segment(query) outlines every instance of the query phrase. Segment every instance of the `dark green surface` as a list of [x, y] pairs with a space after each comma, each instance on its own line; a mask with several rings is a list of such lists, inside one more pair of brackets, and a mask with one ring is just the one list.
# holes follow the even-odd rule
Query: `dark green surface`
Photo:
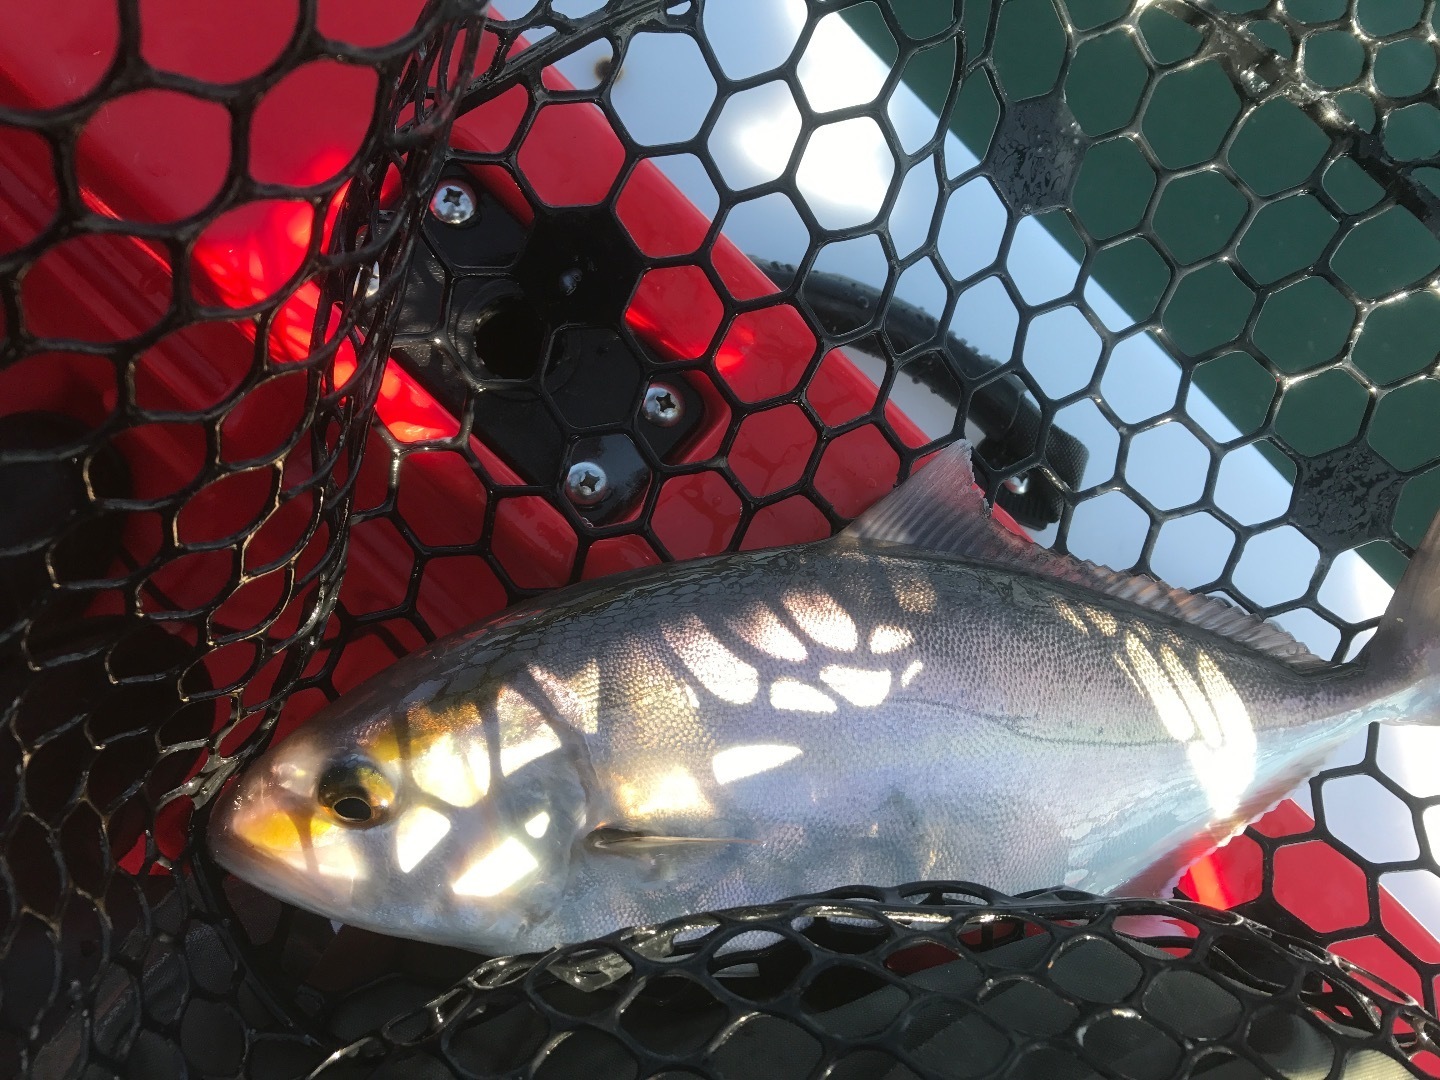
[[[1248, 114], [1222, 157], [1255, 198], [1281, 198], [1256, 209], [1242, 189], [1213, 167], [1167, 178], [1153, 204], [1153, 240], [1183, 267], [1213, 258], [1244, 232], [1233, 252], [1240, 267], [1261, 285], [1287, 283], [1266, 302], [1254, 327], [1254, 348], [1288, 380], [1275, 431], [1296, 453], [1313, 454], [1342, 445], [1357, 432], [1372, 392], [1355, 376], [1342, 370], [1307, 374], [1341, 354], [1359, 318], [1355, 305], [1322, 279], [1306, 276], [1342, 227], [1314, 196], [1297, 190], [1319, 182], [1348, 214], [1364, 212], [1383, 199], [1384, 189], [1347, 158], [1316, 174], [1330, 139], [1290, 101], [1275, 99]], [[1227, 74], [1213, 60], [1166, 72], [1196, 54], [1203, 35], [1161, 10], [1151, 7], [1138, 17], [1139, 37], [1161, 68], [1145, 115], [1132, 127], [1148, 72], [1133, 35], [1117, 27], [1081, 45], [1063, 75], [1062, 92], [1085, 133], [1100, 140], [1085, 153], [1073, 189], [1073, 214], [1100, 243], [1136, 228], [1151, 204], [1158, 180], [1137, 146], [1138, 139], [1168, 168], [1185, 170], [1212, 161], [1243, 105]], [[1398, 467], [1417, 470], [1440, 456], [1440, 422], [1440, 387], [1433, 383], [1384, 389], [1433, 365], [1440, 346], [1440, 300], [1428, 294], [1387, 299], [1440, 267], [1440, 243], [1409, 212], [1394, 207], [1348, 231], [1331, 256], [1331, 267], [1363, 300], [1386, 299], [1359, 328], [1351, 353], [1356, 372], [1380, 387], [1371, 443]], [[1065, 40], [1056, 2], [1081, 31], [1103, 27], [1131, 10], [1127, 0], [1004, 0], [993, 50], [998, 78], [1010, 101], [1045, 95], [1062, 80]], [[1161, 319], [1182, 355], [1196, 356], [1230, 343], [1257, 301], [1254, 292], [1224, 263], [1208, 263], [1181, 279]], [[1244, 433], [1258, 429], [1278, 388], [1276, 377], [1243, 351], [1234, 350], [1195, 366], [1193, 380]], [[1151, 314], [1169, 273], [1150, 244], [1129, 240], [1095, 258], [1092, 275], [1137, 321]], [[1364, 50], [1353, 36], [1338, 28], [1311, 35], [1298, 62], [1315, 82], [1335, 89], [1352, 83], [1363, 69]], [[1391, 94], [1414, 94], [1429, 86], [1435, 74], [1435, 52], [1421, 41], [1386, 42], [1376, 58], [1375, 78]], [[1440, 111], [1423, 101], [1395, 111], [1383, 131], [1391, 152], [1405, 159], [1440, 154]], [[984, 157], [999, 117], [999, 103], [987, 80], [978, 76], [962, 88], [954, 130], [971, 150]], [[953, 46], [929, 49], [907, 67], [906, 81], [932, 108], [941, 108], [958, 64]], [[1394, 522], [1401, 536], [1413, 543], [1440, 501], [1440, 467], [1410, 480]], [[1414, 27], [1422, 9], [1418, 0], [1360, 0], [1357, 13], [1367, 31], [1380, 36]], [[1344, 17], [1345, 0], [1289, 0], [1292, 16], [1314, 22]], [[920, 0], [889, 0], [904, 21], [931, 14], [930, 31], [949, 13], [949, 5]], [[1375, 124], [1373, 105], [1363, 94], [1337, 93], [1336, 104], [1368, 128]], [[893, 48], [877, 14], [853, 20], [872, 48]], [[1076, 245], [1066, 216], [1051, 213], [1043, 221], [1069, 249]], [[966, 26], [979, 32], [989, 14], [990, 0], [965, 4]], [[1252, 32], [1275, 48], [1284, 44], [1277, 28], [1251, 23]], [[1221, 0], [1221, 10], [1253, 13], [1265, 5], [1251, 0]], [[1393, 582], [1399, 562], [1365, 555]], [[1417, 174], [1440, 190], [1440, 169]], [[1283, 456], [1264, 443], [1266, 456], [1280, 465]]]
[[1275, 433], [1300, 455], [1313, 456], [1335, 449], [1351, 441], [1360, 430], [1369, 396], [1367, 390], [1348, 373], [1338, 369], [1328, 369], [1287, 387], [1276, 416]]

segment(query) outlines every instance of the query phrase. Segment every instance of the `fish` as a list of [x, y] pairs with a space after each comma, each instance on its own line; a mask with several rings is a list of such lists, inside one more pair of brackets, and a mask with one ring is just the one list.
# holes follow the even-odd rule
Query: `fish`
[[974, 480], [967, 445], [955, 442], [835, 537], [810, 544], [665, 564], [553, 591], [407, 656], [336, 701], [252, 761], [212, 803], [207, 842], [218, 865], [277, 898], [359, 928], [497, 955], [540, 950], [693, 913], [758, 904], [846, 885], [968, 879], [1007, 892], [1064, 887], [1102, 895], [1156, 895], [1319, 769], [1335, 746], [1370, 722], [1435, 723], [1440, 715], [1440, 518], [1429, 528], [1371, 642], [1354, 662], [1321, 661], [1284, 631], [1223, 601], [1057, 553], [1000, 527]]

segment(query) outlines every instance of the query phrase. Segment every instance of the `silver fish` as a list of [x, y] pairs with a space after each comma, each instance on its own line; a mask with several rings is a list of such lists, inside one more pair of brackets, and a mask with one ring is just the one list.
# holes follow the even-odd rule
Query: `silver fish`
[[265, 752], [217, 802], [208, 833], [220, 864], [275, 896], [359, 927], [500, 954], [587, 939], [629, 925], [849, 884], [963, 877], [1009, 891], [1064, 885], [1095, 892], [1155, 892], [1286, 794], [1356, 729], [1376, 720], [1431, 723], [1440, 718], [1440, 522], [1431, 528], [1361, 663], [1323, 664], [1282, 631], [1224, 603], [1049, 552], [995, 526], [972, 479], [967, 448], [957, 444], [836, 538], [802, 547], [735, 554], [652, 569], [555, 592], [400, 661]]

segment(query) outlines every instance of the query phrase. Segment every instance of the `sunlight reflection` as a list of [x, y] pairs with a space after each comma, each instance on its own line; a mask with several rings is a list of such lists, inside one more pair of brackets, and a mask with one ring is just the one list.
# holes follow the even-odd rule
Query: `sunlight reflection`
[[936, 594], [933, 584], [918, 574], [907, 573], [896, 569], [890, 569], [887, 574], [889, 578], [892, 591], [898, 603], [905, 612], [916, 614], [930, 614], [936, 605]]
[[914, 678], [923, 668], [923, 663], [918, 660], [914, 660], [906, 669], [902, 675], [900, 680], [902, 688], [907, 687]]
[[838, 651], [852, 652], [858, 647], [859, 633], [855, 623], [838, 601], [828, 594], [821, 592], [807, 593], [792, 591], [784, 594], [781, 602], [801, 630], [817, 643]]
[[502, 776], [508, 776], [527, 764], [561, 748], [561, 741], [557, 733], [547, 724], [541, 724], [539, 732], [530, 738], [515, 744], [501, 747], [499, 756]]
[[887, 654], [907, 647], [913, 644], [914, 636], [910, 631], [904, 628], [887, 625], [879, 625], [872, 631], [869, 642], [869, 648], [872, 653], [879, 654]]
[[542, 689], [560, 714], [578, 730], [593, 735], [598, 729], [598, 718], [600, 677], [598, 660], [591, 657], [577, 674], [565, 678], [536, 665], [530, 665], [528, 669], [530, 675]]
[[396, 823], [396, 861], [402, 873], [408, 873], [428, 855], [450, 830], [451, 822], [447, 816], [429, 807], [419, 806], [406, 811]]
[[890, 671], [883, 669], [862, 669], [830, 664], [819, 672], [820, 679], [833, 690], [852, 704], [864, 707], [879, 705], [889, 695], [892, 677]]
[[1113, 614], [1098, 607], [1090, 607], [1086, 609], [1086, 614], [1094, 625], [1106, 636], [1114, 636], [1118, 629], [1118, 622]]
[[539, 863], [527, 847], [515, 837], [509, 837], [494, 850], [475, 861], [452, 885], [452, 891], [458, 895], [485, 898], [500, 894], [523, 879], [539, 867]]
[[759, 691], [759, 675], [755, 668], [743, 661], [721, 643], [696, 615], [686, 613], [673, 623], [662, 625], [662, 633], [669, 647], [702, 685], [719, 699], [735, 704], [746, 704], [754, 700]]
[[311, 849], [314, 856], [313, 869], [323, 877], [355, 882], [365, 876], [363, 862], [356, 848], [353, 837], [345, 835], [336, 837], [334, 841]]
[[628, 817], [638, 817], [709, 810], [709, 803], [694, 776], [686, 769], [678, 768], [647, 783], [621, 785], [618, 794], [622, 809]]
[[1195, 744], [1189, 748], [1190, 761], [1210, 797], [1212, 808], [1220, 815], [1233, 814], [1254, 777], [1257, 743], [1253, 721], [1237, 690], [1208, 654], [1201, 652], [1197, 658], [1197, 669], [1219, 728], [1219, 744], [1215, 746]]
[[1163, 645], [1160, 650], [1160, 658], [1172, 682], [1184, 701], [1191, 720], [1204, 742], [1212, 747], [1221, 745], [1222, 736], [1214, 713], [1199, 683], [1185, 667], [1179, 655], [1168, 645]]
[[411, 775], [422, 790], [436, 798], [458, 807], [471, 807], [488, 792], [490, 780], [488, 755], [482, 743], [473, 743], [463, 748], [451, 734], [446, 733], [434, 738], [411, 762]]
[[1121, 667], [1139, 689], [1149, 697], [1167, 732], [1178, 741], [1187, 742], [1195, 735], [1195, 728], [1185, 704], [1159, 662], [1145, 643], [1135, 633], [1126, 633], [1125, 646], [1128, 665], [1122, 662]]
[[726, 619], [726, 625], [743, 640], [758, 651], [775, 658], [798, 662], [802, 662], [807, 659], [808, 653], [803, 643], [791, 632], [768, 606], [757, 603], [748, 608], [742, 616]]
[[770, 744], [753, 744], [726, 749], [715, 754], [712, 760], [712, 767], [717, 783], [725, 784], [774, 769], [801, 755], [802, 749], [793, 745]]
[[1235, 687], [1208, 653], [1197, 652], [1193, 672], [1173, 648], [1162, 644], [1157, 654], [1136, 633], [1125, 634], [1125, 656], [1116, 655], [1116, 663], [1138, 689], [1148, 697], [1167, 732], [1183, 745], [1190, 765], [1216, 817], [1227, 818], [1237, 810], [1254, 777], [1257, 744], [1252, 718]]
[[746, 111], [739, 116], [741, 121], [732, 138], [741, 152], [754, 163], [753, 176], [748, 178], [752, 184], [779, 176], [787, 166], [801, 131], [801, 118], [782, 87], [777, 94], [771, 89], [780, 85], [773, 83], [756, 89], [745, 103]]
[[774, 681], [771, 686], [769, 700], [772, 707], [781, 710], [817, 713], [834, 713], [837, 709], [837, 705], [830, 697], [818, 689], [795, 679], [782, 678]]
[[308, 799], [313, 790], [314, 782], [311, 771], [298, 764], [287, 762], [282, 762], [277, 764], [273, 774], [278, 787]]
[[1090, 634], [1090, 626], [1077, 610], [1061, 597], [1052, 597], [1052, 604], [1056, 612], [1077, 631], [1086, 636]]
[[545, 720], [544, 716], [536, 706], [521, 692], [509, 686], [501, 686], [495, 702], [495, 711], [502, 734], [502, 741], [506, 741], [515, 732], [528, 731], [537, 724], [543, 724]]
[[524, 829], [529, 836], [536, 839], [543, 837], [548, 830], [550, 823], [550, 815], [546, 811], [542, 811], [525, 822]]

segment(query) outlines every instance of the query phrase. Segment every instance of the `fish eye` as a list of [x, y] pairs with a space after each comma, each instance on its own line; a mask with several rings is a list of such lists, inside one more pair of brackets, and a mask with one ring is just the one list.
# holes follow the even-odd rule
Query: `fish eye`
[[362, 759], [346, 758], [331, 763], [322, 774], [317, 789], [317, 797], [320, 803], [345, 825], [367, 826], [379, 823], [386, 816], [394, 797], [393, 789], [382, 773], [371, 763]]

